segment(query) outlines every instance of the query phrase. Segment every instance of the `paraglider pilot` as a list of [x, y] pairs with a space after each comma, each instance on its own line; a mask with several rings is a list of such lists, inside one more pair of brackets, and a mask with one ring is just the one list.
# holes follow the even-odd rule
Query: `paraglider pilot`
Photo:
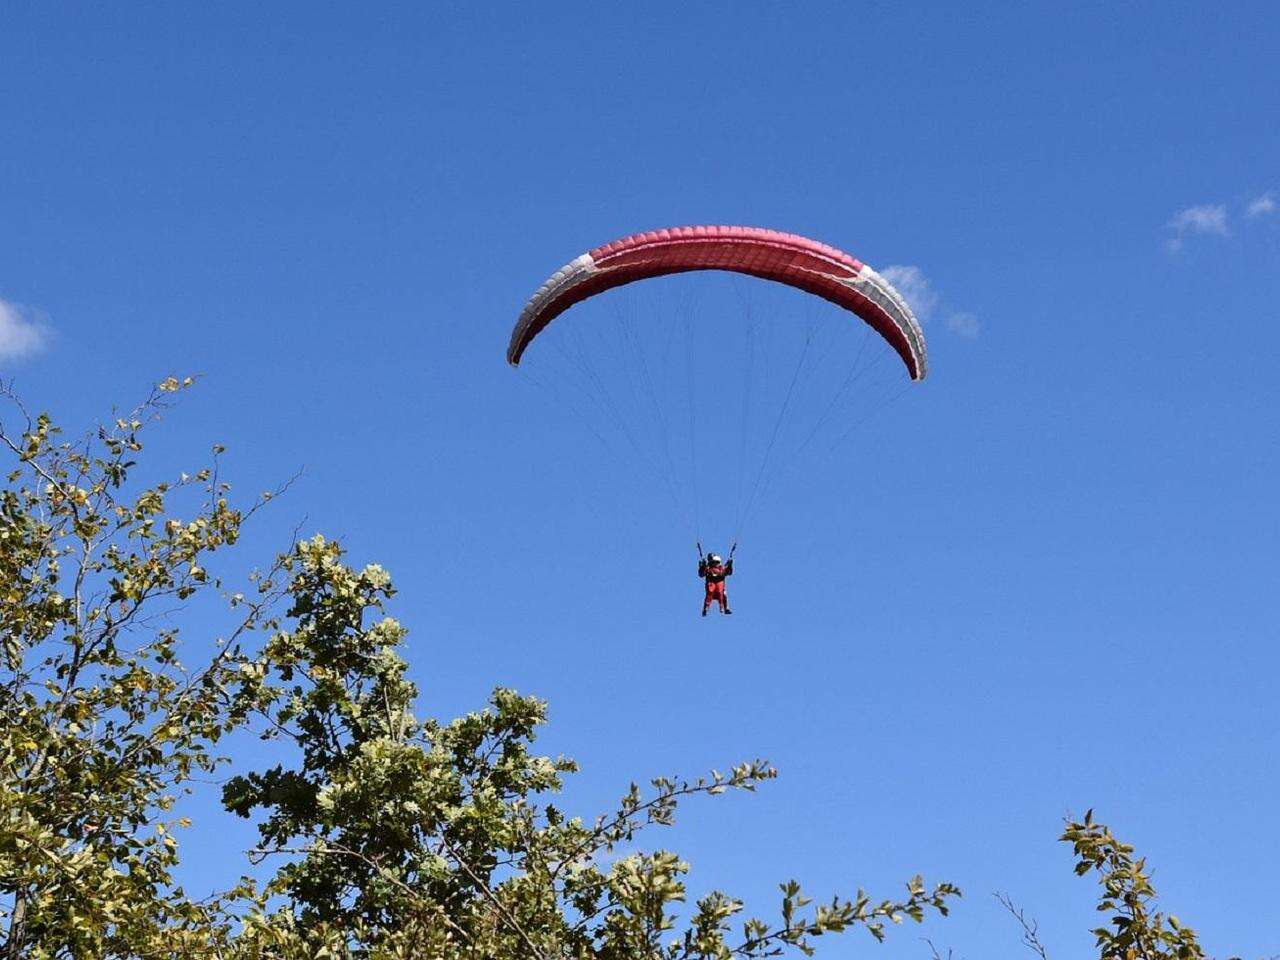
[[699, 559], [698, 574], [705, 582], [705, 595], [702, 610], [702, 616], [707, 616], [708, 610], [713, 600], [718, 602], [721, 614], [731, 614], [727, 600], [725, 578], [733, 574], [733, 565], [732, 550], [728, 562], [722, 562], [721, 558], [712, 552], [703, 557], [699, 546]]

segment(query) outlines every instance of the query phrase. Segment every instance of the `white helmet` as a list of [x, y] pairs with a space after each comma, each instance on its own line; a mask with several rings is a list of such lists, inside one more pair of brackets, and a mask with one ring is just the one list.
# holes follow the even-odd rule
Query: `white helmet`
[[708, 562], [717, 564], [722, 562], [721, 558], [715, 554], [709, 554], [707, 557]]

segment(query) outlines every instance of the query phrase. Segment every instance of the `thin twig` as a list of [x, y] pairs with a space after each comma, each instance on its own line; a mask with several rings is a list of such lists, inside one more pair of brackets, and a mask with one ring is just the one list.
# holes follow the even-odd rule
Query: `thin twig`
[[1008, 894], [997, 892], [993, 896], [1000, 902], [1019, 924], [1022, 931], [1022, 943], [1030, 949], [1043, 960], [1048, 960], [1048, 955], [1046, 949], [1038, 936], [1038, 923], [1032, 918], [1027, 917], [1023, 909], [1017, 906], [1012, 900]]

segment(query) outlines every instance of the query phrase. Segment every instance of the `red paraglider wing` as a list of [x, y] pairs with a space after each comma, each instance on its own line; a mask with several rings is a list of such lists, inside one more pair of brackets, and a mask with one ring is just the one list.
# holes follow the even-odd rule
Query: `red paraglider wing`
[[918, 321], [901, 295], [874, 270], [842, 251], [799, 235], [759, 228], [736, 226], [687, 226], [636, 234], [594, 249], [570, 262], [550, 277], [526, 303], [513, 330], [507, 354], [508, 362], [517, 366], [528, 344], [555, 318], [571, 306], [598, 293], [639, 280], [695, 270], [721, 270], [741, 273], [789, 285], [823, 298], [854, 313], [877, 331], [903, 359], [913, 380], [923, 379], [927, 369], [925, 343]]

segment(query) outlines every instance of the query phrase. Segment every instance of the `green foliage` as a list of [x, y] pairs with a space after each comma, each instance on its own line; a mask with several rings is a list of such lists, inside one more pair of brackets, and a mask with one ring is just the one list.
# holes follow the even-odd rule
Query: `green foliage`
[[1145, 859], [1134, 859], [1134, 847], [1116, 839], [1108, 827], [1094, 821], [1091, 809], [1082, 822], [1069, 821], [1061, 840], [1072, 844], [1076, 860], [1075, 873], [1082, 876], [1094, 871], [1103, 890], [1096, 910], [1110, 915], [1107, 925], [1093, 930], [1102, 960], [1203, 960], [1204, 954], [1194, 931], [1180, 922], [1177, 917], [1154, 910], [1156, 893], [1151, 883]]
[[[1075, 858], [1075, 873], [1080, 877], [1094, 872], [1101, 887], [1096, 911], [1109, 915], [1107, 924], [1092, 930], [1101, 960], [1206, 960], [1194, 931], [1172, 916], [1155, 909], [1157, 897], [1144, 859], [1135, 859], [1133, 847], [1117, 839], [1106, 825], [1096, 822], [1091, 809], [1080, 822], [1068, 820], [1060, 840], [1072, 844]], [[1049, 960], [1050, 953], [1040, 938], [1038, 925], [1007, 894], [997, 893], [996, 897], [1021, 929], [1023, 945], [1042, 960]], [[930, 944], [933, 960], [942, 960], [941, 953]]]
[[[251, 605], [228, 641], [192, 669], [178, 661], [178, 630], [155, 616], [157, 604], [179, 604], [220, 585], [206, 571], [207, 557], [235, 542], [244, 516], [229, 504], [215, 465], [167, 483], [136, 489], [128, 483], [143, 427], [165, 407], [165, 395], [191, 384], [168, 379], [135, 411], [74, 444], [62, 441], [47, 415], [30, 418], [14, 403], [26, 426], [16, 436], [0, 428], [0, 443], [16, 460], [0, 498], [0, 638], [3, 644], [0, 758], [0, 890], [6, 898], [9, 957], [180, 955], [216, 927], [210, 906], [193, 904], [170, 880], [178, 855], [174, 829], [187, 825], [167, 813], [194, 775], [215, 769], [214, 745], [237, 722], [227, 711], [226, 689], [237, 680], [238, 637], [255, 626], [260, 605]], [[165, 515], [173, 502], [194, 496], [193, 512], [186, 521]]]

